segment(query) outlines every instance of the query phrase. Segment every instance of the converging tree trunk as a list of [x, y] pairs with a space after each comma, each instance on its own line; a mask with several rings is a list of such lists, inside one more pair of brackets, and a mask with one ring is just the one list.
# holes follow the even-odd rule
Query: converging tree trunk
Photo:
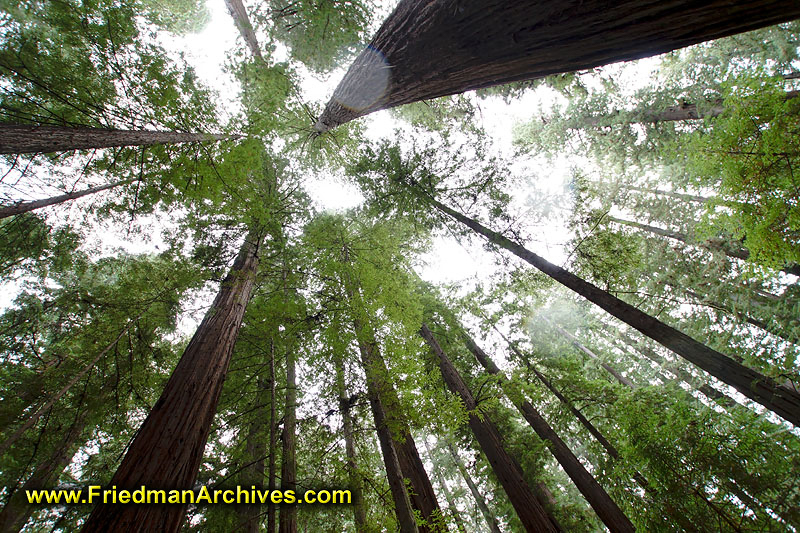
[[[215, 300], [189, 343], [158, 400], [137, 433], [110, 484], [134, 491], [143, 485], [152, 489], [191, 489], [194, 485], [242, 319], [252, 291], [259, 262], [258, 253], [262, 237], [260, 228], [249, 232], [229, 273], [223, 281]], [[117, 505], [100, 503], [95, 507], [81, 530], [87, 533], [115, 531], [176, 533], [180, 528], [187, 508], [183, 505]]]
[[448, 450], [462, 477], [466, 483], [489, 529], [490, 533], [501, 533], [496, 517], [494, 515], [488, 507], [484, 496], [479, 490], [469, 473], [466, 467], [451, 443], [448, 441], [447, 446]]
[[225, 0], [225, 3], [232, 18], [238, 30], [254, 57], [263, 60], [259, 44], [249, 17], [242, 0]]
[[542, 315], [538, 315], [546, 322], [568, 340], [582, 352], [595, 361], [621, 384], [631, 389], [635, 388], [634, 384], [615, 369], [606, 363], [596, 354], [585, 346], [574, 336], [565, 330]]
[[626, 0], [611, 3], [574, 0], [515, 1], [507, 0], [455, 4], [447, 0], [402, 0], [348, 70], [316, 124], [316, 130], [322, 132], [377, 110], [480, 88], [584, 69], [615, 62], [651, 56], [700, 42], [783, 22], [800, 16], [800, 5], [777, 0], [706, 1], [680, 0], [665, 2]]
[[448, 504], [449, 513], [453, 519], [460, 533], [466, 533], [466, 529], [459, 512], [453, 495], [447, 486], [446, 480], [441, 471], [441, 465], [434, 459], [433, 454], [427, 440], [423, 439], [423, 443], [429, 459], [433, 465], [433, 470], [443, 493]]
[[40, 200], [25, 202], [21, 202], [6, 206], [0, 207], [0, 219], [24, 213], [90, 195], [117, 187], [135, 181], [135, 179], [127, 179], [100, 186], [78, 191], [63, 194]]
[[[270, 399], [269, 428], [269, 446], [268, 469], [268, 488], [271, 494], [277, 487], [277, 464], [276, 460], [277, 448], [277, 425], [278, 425], [276, 400], [277, 396], [274, 338], [271, 338], [271, 355], [269, 363], [269, 379], [268, 383]], [[270, 499], [267, 503], [267, 510], [266, 514], [267, 524], [267, 533], [276, 533], [276, 506]]]
[[422, 194], [418, 197], [423, 198], [438, 210], [483, 236], [492, 243], [513, 253], [553, 279], [597, 305], [612, 315], [724, 382], [732, 386], [744, 395], [764, 406], [795, 425], [800, 425], [800, 393], [780, 385], [771, 378], [753, 370], [693, 339], [668, 325], [558, 266], [553, 264], [500, 234], [487, 228], [478, 222], [442, 204], [430, 196]]
[[352, 503], [356, 533], [363, 533], [367, 532], [366, 511], [364, 504], [362, 483], [356, 458], [353, 420], [350, 412], [351, 402], [347, 394], [347, 387], [345, 381], [345, 375], [344, 362], [341, 356], [335, 355], [336, 372], [335, 379], [339, 402], [340, 413], [342, 417], [342, 428], [345, 444], [346, 461], [349, 484], [352, 496]]
[[487, 372], [498, 377], [506, 394], [535, 432], [545, 443], [553, 455], [599, 517], [611, 532], [635, 532], [634, 526], [605, 490], [587, 470], [541, 415], [525, 397], [520, 389], [508, 380], [486, 353], [465, 332], [464, 337], [466, 346]]
[[45, 153], [127, 146], [139, 146], [225, 140], [239, 138], [237, 136], [221, 134], [187, 133], [168, 131], [106, 129], [102, 128], [70, 127], [28, 125], [0, 124], [0, 154], [14, 154]]
[[485, 413], [481, 417], [476, 414], [477, 404], [471, 392], [436, 340], [428, 326], [423, 324], [419, 332], [438, 360], [442, 376], [448, 388], [462, 400], [469, 415], [469, 424], [471, 429], [487, 458], [526, 531], [533, 532], [556, 532], [561, 530], [554, 518], [544, 509], [525, 480], [519, 464], [507, 453], [502, 444], [502, 439], [496, 427]]
[[[267, 432], [263, 422], [267, 419], [267, 407], [274, 399], [269, 397], [269, 390], [267, 380], [257, 375], [256, 380], [256, 387], [257, 391], [254, 400], [253, 417], [249, 425], [245, 446], [244, 467], [240, 475], [240, 485], [246, 489], [254, 486], [263, 491], [266, 467], [265, 462], [267, 450]], [[237, 512], [239, 519], [237, 530], [246, 533], [258, 533], [261, 529], [261, 504], [254, 501], [250, 501], [238, 507]]]
[[[610, 215], [606, 217], [611, 221], [623, 225], [636, 228], [649, 233], [660, 236], [673, 239], [688, 245], [693, 245], [700, 246], [709, 250], [720, 252], [730, 257], [747, 261], [750, 256], [750, 251], [739, 242], [726, 240], [718, 238], [711, 239], [698, 243], [693, 243], [686, 234], [635, 222], [617, 218]], [[780, 269], [787, 273], [800, 276], [800, 265], [796, 264], [788, 264]]]

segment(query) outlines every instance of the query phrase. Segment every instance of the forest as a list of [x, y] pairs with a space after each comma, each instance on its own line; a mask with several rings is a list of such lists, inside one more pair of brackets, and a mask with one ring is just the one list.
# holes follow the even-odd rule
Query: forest
[[[800, 2], [771, 0], [652, 1], [520, 0], [0, 0], [0, 532], [480, 532], [800, 532], [800, 253], [800, 152]], [[241, 504], [31, 504], [33, 489], [85, 489], [92, 487], [225, 490], [240, 487], [297, 493], [299, 504], [267, 502]], [[302, 503], [303, 493], [349, 490], [350, 503]]]

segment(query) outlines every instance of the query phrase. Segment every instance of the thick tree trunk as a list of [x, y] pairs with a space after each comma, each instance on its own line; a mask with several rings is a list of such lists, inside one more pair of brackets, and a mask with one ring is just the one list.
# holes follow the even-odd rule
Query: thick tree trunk
[[[404, 473], [401, 468], [400, 459], [387, 415], [383, 400], [391, 386], [382, 375], [374, 370], [376, 361], [375, 346], [360, 340], [358, 342], [362, 364], [365, 370], [366, 378], [367, 392], [384, 461], [387, 477], [395, 508], [395, 512], [401, 533], [418, 533], [419, 529], [415, 520], [411, 500], [404, 481]], [[354, 320], [354, 328], [357, 333], [364, 331], [360, 321]]]
[[519, 1], [494, 0], [477, 3], [457, 3], [450, 0], [402, 0], [378, 31], [368, 46], [353, 63], [317, 122], [316, 129], [321, 132], [377, 110], [480, 88], [655, 55], [696, 43], [787, 21], [800, 16], [800, 5], [778, 0], [703, 1], [681, 0], [658, 2], [643, 0], [624, 0], [613, 2], [570, 0]]
[[579, 342], [577, 338], [562, 328], [545, 317], [540, 315], [540, 317], [550, 325], [582, 352], [595, 361], [605, 370], [621, 384], [631, 389], [635, 388], [634, 384], [627, 378], [622, 375], [615, 369], [603, 361], [599, 356]]
[[355, 527], [356, 533], [363, 533], [367, 532], [366, 511], [364, 504], [362, 483], [358, 468], [356, 456], [352, 417], [350, 411], [351, 403], [347, 393], [344, 364], [341, 357], [336, 356], [336, 384], [339, 401], [340, 413], [342, 417], [342, 430], [345, 443], [345, 452], [349, 484], [351, 492]]
[[28, 504], [26, 496], [26, 490], [43, 489], [48, 489], [53, 487], [64, 470], [70, 463], [78, 448], [79, 440], [87, 424], [86, 419], [89, 411], [83, 410], [76, 418], [64, 436], [61, 444], [54, 449], [51, 455], [37, 465], [33, 472], [26, 482], [10, 496], [0, 515], [0, 531], [8, 533], [20, 531], [36, 509], [36, 506]]
[[427, 442], [427, 440], [423, 439], [423, 444], [427, 453], [428, 457], [433, 465], [433, 470], [442, 491], [448, 504], [449, 513], [453, 519], [460, 533], [466, 533], [466, 529], [459, 512], [454, 498], [451, 492], [447, 486], [446, 480], [441, 471], [440, 467], [434, 459], [433, 454]]
[[[688, 245], [697, 245], [712, 251], [722, 252], [726, 256], [747, 261], [750, 256], [750, 251], [739, 243], [728, 241], [721, 239], [709, 239], [700, 243], [695, 243], [691, 242], [687, 235], [683, 233], [668, 230], [632, 221], [623, 220], [609, 215], [607, 218], [611, 221], [623, 225], [636, 228], [649, 233], [660, 236], [673, 239]], [[796, 264], [788, 264], [780, 269], [789, 274], [800, 276], [800, 265]]]
[[0, 154], [46, 153], [127, 146], [138, 146], [232, 139], [239, 137], [232, 135], [142, 130], [126, 130], [95, 128], [80, 128], [28, 125], [0, 124]]
[[[153, 489], [191, 489], [194, 485], [242, 319], [253, 288], [259, 262], [258, 251], [262, 238], [259, 231], [250, 231], [229, 273], [223, 282], [213, 303], [180, 359], [161, 396], [140, 428], [110, 484], [134, 491], [143, 485]], [[184, 505], [127, 505], [97, 504], [83, 527], [84, 532], [103, 532], [114, 531], [175, 533], [181, 528], [186, 509]]]
[[[286, 388], [284, 418], [284, 424], [282, 436], [282, 454], [281, 487], [282, 491], [291, 490], [296, 492], [297, 488], [296, 477], [296, 393], [297, 389], [296, 380], [296, 357], [292, 349], [286, 352]], [[279, 533], [297, 533], [297, 511], [295, 506], [291, 505], [280, 506], [279, 521]]]
[[505, 450], [502, 444], [502, 439], [497, 429], [486, 414], [480, 417], [476, 414], [477, 404], [471, 392], [436, 340], [428, 327], [423, 323], [419, 333], [427, 343], [438, 360], [443, 379], [450, 390], [462, 400], [469, 415], [469, 425], [487, 458], [526, 531], [533, 532], [556, 532], [561, 530], [553, 519], [542, 506], [525, 480], [520, 466]]
[[28, 212], [45, 207], [47, 207], [107, 190], [135, 181], [135, 179], [127, 179], [105, 185], [55, 196], [45, 199], [26, 202], [22, 202], [11, 205], [0, 207], [0, 219]]
[[465, 345], [487, 372], [498, 377], [506, 394], [535, 432], [545, 443], [553, 455], [599, 517], [611, 532], [635, 532], [634, 526], [605, 490], [587, 470], [531, 403], [525, 399], [521, 390], [508, 380], [486, 353], [476, 344], [472, 338], [465, 334]]
[[490, 533], [502, 533], [500, 529], [496, 518], [486, 504], [485, 498], [478, 489], [471, 477], [466, 467], [453, 446], [448, 441], [447, 447], [458, 469], [469, 489], [488, 526]]
[[553, 279], [604, 309], [609, 313], [712, 375], [795, 425], [800, 425], [800, 394], [710, 348], [627, 303], [546, 260], [500, 234], [491, 230], [474, 220], [459, 213], [428, 196], [421, 196], [434, 207], [488, 239], [492, 243], [513, 253]]
[[[409, 496], [413, 508], [418, 510], [427, 524], [436, 524], [440, 519], [441, 511], [433, 488], [420, 457], [408, 425], [403, 416], [396, 390], [388, 380], [389, 371], [381, 355], [373, 332], [356, 319], [354, 325], [358, 340], [363, 366], [368, 382], [373, 384], [372, 394], [377, 394], [385, 416], [393, 431], [389, 434], [392, 441], [392, 447], [396, 453], [403, 476], [409, 479], [411, 490]], [[419, 527], [420, 533], [436, 530], [424, 525]]]
[[[267, 418], [268, 382], [259, 376], [256, 378], [257, 390], [255, 397], [255, 406], [246, 439], [244, 461], [246, 465], [240, 474], [240, 485], [246, 489], [254, 486], [263, 491], [266, 467], [265, 460], [267, 449], [267, 433], [264, 427], [264, 422]], [[246, 533], [258, 533], [261, 529], [261, 504], [252, 501], [237, 508], [239, 519], [237, 531], [242, 531]]]
[[234, 21], [237, 28], [254, 57], [264, 60], [257, 39], [247, 12], [242, 0], [224, 0], [230, 14]]

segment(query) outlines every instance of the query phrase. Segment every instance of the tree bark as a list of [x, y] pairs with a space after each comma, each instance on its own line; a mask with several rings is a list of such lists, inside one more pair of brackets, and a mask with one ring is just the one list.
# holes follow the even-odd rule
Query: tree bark
[[144, 130], [126, 130], [98, 128], [0, 124], [0, 154], [12, 154], [45, 153], [127, 146], [139, 146], [233, 139], [240, 138], [233, 135]]
[[224, 0], [230, 14], [233, 19], [236, 26], [244, 40], [254, 57], [263, 60], [259, 44], [252, 25], [242, 0]]
[[351, 492], [355, 527], [356, 533], [366, 533], [367, 529], [366, 514], [363, 497], [363, 485], [358, 470], [353, 429], [353, 421], [350, 411], [351, 403], [347, 393], [344, 375], [345, 375], [344, 363], [341, 357], [336, 356], [336, 384], [339, 401], [340, 413], [342, 417], [342, 430], [344, 438], [347, 469], [350, 488]]
[[[296, 477], [296, 393], [297, 389], [296, 380], [296, 360], [293, 350], [288, 350], [286, 356], [286, 388], [284, 418], [284, 424], [282, 436], [282, 454], [281, 487], [282, 491], [291, 490], [296, 492], [297, 488]], [[279, 533], [297, 533], [297, 514], [296, 507], [292, 505], [285, 505], [280, 507], [279, 520]]]
[[402, 0], [383, 24], [367, 47], [352, 64], [317, 122], [315, 129], [322, 132], [375, 111], [408, 103], [516, 81], [531, 79], [655, 55], [693, 44], [787, 21], [800, 16], [800, 5], [778, 0], [701, 1], [692, 0], [657, 2], [642, 0], [625, 0], [614, 2], [571, 0], [518, 1], [494, 0], [477, 3], [459, 3], [448, 0]]
[[87, 425], [88, 410], [83, 410], [78, 415], [64, 436], [61, 444], [57, 446], [47, 458], [38, 464], [31, 475], [21, 487], [13, 492], [0, 513], [0, 530], [7, 533], [20, 531], [24, 526], [37, 507], [28, 503], [26, 496], [26, 490], [43, 489], [48, 489], [53, 487], [64, 470], [70, 463], [78, 448], [79, 439]]
[[634, 526], [605, 490], [586, 469], [563, 441], [530, 402], [525, 399], [522, 391], [506, 378], [497, 366], [469, 335], [464, 334], [465, 344], [470, 351], [487, 372], [498, 377], [506, 394], [535, 432], [545, 443], [553, 455], [599, 517], [612, 533], [619, 532], [635, 532]]
[[800, 394], [780, 385], [771, 378], [763, 375], [710, 348], [614, 296], [535, 254], [504, 236], [487, 228], [478, 222], [442, 204], [430, 196], [422, 195], [424, 199], [437, 209], [486, 238], [491, 242], [513, 253], [553, 279], [597, 305], [612, 315], [724, 382], [734, 387], [740, 392], [795, 425], [800, 425]]
[[502, 444], [502, 439], [497, 429], [486, 414], [480, 417], [476, 414], [477, 404], [471, 392], [434, 337], [427, 325], [423, 324], [419, 333], [427, 343], [438, 360], [443, 379], [450, 390], [462, 400], [469, 415], [469, 425], [473, 432], [509, 499], [526, 531], [533, 532], [555, 532], [562, 530], [542, 506], [525, 480], [520, 466], [505, 450]]
[[[191, 489], [194, 485], [242, 319], [253, 288], [259, 262], [258, 251], [262, 238], [260, 230], [250, 230], [228, 275], [222, 283], [215, 300], [189, 343], [157, 402], [140, 428], [110, 483], [121, 489], [135, 490], [143, 485], [153, 489]], [[175, 533], [181, 528], [186, 509], [185, 505], [125, 505], [97, 504], [81, 530], [86, 533], [114, 531]]]
[[[712, 251], [718, 251], [730, 257], [747, 261], [750, 256], [750, 251], [739, 243], [729, 241], [722, 239], [709, 239], [697, 245]], [[676, 232], [632, 221], [623, 220], [609, 215], [607, 218], [613, 222], [642, 230], [657, 235], [673, 239], [688, 245], [693, 245], [687, 235], [680, 232]], [[795, 275], [800, 276], [800, 265], [796, 264], [788, 264], [779, 269], [784, 272]]]
[[469, 474], [469, 473], [454, 447], [448, 441], [447, 447], [458, 469], [469, 489], [489, 528], [490, 533], [502, 533], [495, 517], [486, 504], [485, 498], [480, 492]]
[[133, 182], [136, 179], [127, 179], [96, 187], [55, 196], [45, 199], [26, 202], [21, 202], [6, 206], [0, 207], [0, 219], [28, 212], [45, 207], [46, 207], [100, 192], [117, 187], [121, 185]]
[[363, 366], [368, 383], [373, 387], [371, 395], [377, 395], [390, 429], [389, 436], [392, 441], [392, 447], [396, 454], [403, 476], [411, 481], [409, 497], [413, 508], [418, 510], [426, 523], [418, 527], [421, 533], [436, 531], [433, 525], [439, 522], [441, 513], [435, 493], [420, 457], [408, 425], [403, 416], [396, 390], [388, 380], [389, 371], [381, 355], [373, 332], [356, 318], [354, 324]]
[[[255, 407], [253, 411], [253, 417], [250, 423], [245, 445], [245, 466], [240, 475], [240, 485], [246, 489], [253, 486], [263, 491], [266, 466], [265, 461], [267, 445], [266, 440], [267, 436], [262, 422], [267, 419], [266, 412], [266, 404], [268, 393], [268, 382], [259, 376], [255, 379], [257, 383], [257, 392], [255, 396]], [[251, 501], [246, 504], [241, 505], [236, 509], [239, 516], [238, 530], [247, 533], [258, 533], [261, 528], [261, 504]]]
[[[270, 398], [270, 413], [268, 475], [268, 488], [271, 494], [277, 486], [277, 467], [276, 463], [277, 441], [277, 411], [276, 400], [277, 396], [276, 383], [275, 360], [274, 338], [270, 338], [270, 344], [269, 381], [268, 385]], [[266, 515], [267, 523], [267, 533], [276, 533], [276, 505], [270, 499], [267, 503], [267, 511]]]
[[694, 202], [704, 204], [710, 199], [702, 196], [657, 189], [650, 189], [633, 185], [623, 185], [622, 187], [629, 190], [648, 193], [656, 195], [668, 196], [669, 197], [681, 200]]

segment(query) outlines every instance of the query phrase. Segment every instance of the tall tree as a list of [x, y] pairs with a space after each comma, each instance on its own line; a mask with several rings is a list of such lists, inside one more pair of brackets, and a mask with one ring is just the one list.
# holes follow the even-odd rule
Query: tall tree
[[[248, 233], [233, 265], [209, 311], [190, 342], [158, 401], [140, 429], [112, 480], [112, 484], [134, 490], [143, 484], [154, 487], [186, 489], [193, 486], [243, 315], [252, 291], [259, 260], [258, 252], [263, 236], [263, 229], [255, 227]], [[82, 531], [106, 531], [120, 528], [132, 531], [179, 531], [186, 507], [164, 505], [116, 507], [111, 504], [98, 504], [84, 525]]]
[[476, 413], [478, 406], [472, 394], [457, 371], [439, 345], [429, 328], [423, 323], [420, 333], [438, 360], [442, 376], [449, 389], [461, 399], [469, 414], [469, 425], [487, 457], [526, 531], [561, 531], [561, 529], [539, 502], [523, 477], [521, 469], [517, 463], [503, 448], [502, 439], [497, 429], [485, 413], [481, 418]]
[[[368, 46], [353, 63], [317, 122], [314, 129], [322, 132], [374, 111], [417, 101], [515, 81], [530, 79], [658, 54], [696, 43], [782, 22], [800, 16], [800, 9], [789, 9], [778, 1], [738, 2], [721, 12], [718, 5], [692, 2], [653, 5], [637, 0], [622, 2], [610, 7], [578, 2], [494, 2], [490, 5], [462, 6], [455, 10], [444, 1], [422, 4], [416, 0], [403, 0], [385, 21]], [[448, 56], [448, 67], [443, 69], [438, 58]], [[599, 30], [587, 33], [588, 26]]]

